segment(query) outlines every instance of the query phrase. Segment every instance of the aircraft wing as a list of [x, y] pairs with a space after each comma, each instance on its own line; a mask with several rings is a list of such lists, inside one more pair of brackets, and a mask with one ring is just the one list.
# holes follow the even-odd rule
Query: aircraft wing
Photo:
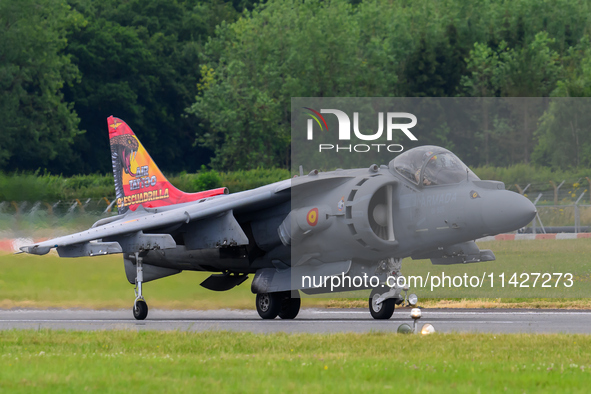
[[[268, 204], [272, 205], [275, 201], [285, 199], [285, 195], [289, 196], [291, 180], [287, 180], [247, 191], [205, 199], [173, 209], [160, 212], [156, 209], [125, 216], [121, 219], [77, 233], [60, 237], [20, 248], [22, 252], [39, 255], [47, 254], [52, 248], [58, 248], [61, 257], [63, 251], [64, 257], [73, 257], [81, 255], [88, 255], [114, 253], [121, 253], [121, 247], [117, 242], [110, 242], [92, 243], [92, 241], [134, 234], [144, 231], [168, 227], [179, 224], [192, 222], [220, 215], [231, 210], [246, 209]], [[153, 237], [151, 242], [174, 243], [170, 235], [164, 236], [146, 234]]]

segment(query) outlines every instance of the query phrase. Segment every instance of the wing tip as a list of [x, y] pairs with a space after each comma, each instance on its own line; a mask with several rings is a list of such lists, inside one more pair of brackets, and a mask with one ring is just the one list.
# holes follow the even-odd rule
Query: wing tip
[[16, 252], [15, 254], [25, 253], [39, 255], [44, 255], [50, 252], [51, 247], [47, 246], [41, 247], [38, 245], [34, 245], [32, 246], [23, 246], [19, 247], [20, 251], [21, 252]]

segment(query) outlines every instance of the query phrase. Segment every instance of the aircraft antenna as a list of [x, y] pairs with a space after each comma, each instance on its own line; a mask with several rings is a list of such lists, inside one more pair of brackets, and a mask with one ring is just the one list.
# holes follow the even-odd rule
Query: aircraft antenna
[[301, 164], [299, 167], [299, 174], [301, 178], [304, 174], [303, 170], [303, 166]]

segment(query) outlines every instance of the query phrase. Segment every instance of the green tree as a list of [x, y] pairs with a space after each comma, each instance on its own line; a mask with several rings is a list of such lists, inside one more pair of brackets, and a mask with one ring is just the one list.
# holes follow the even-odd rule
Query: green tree
[[552, 93], [553, 98], [547, 111], [541, 119], [540, 125], [536, 131], [536, 135], [539, 141], [533, 153], [533, 159], [536, 164], [550, 166], [563, 169], [587, 167], [591, 166], [591, 135], [588, 131], [588, 126], [591, 122], [591, 116], [588, 110], [591, 101], [586, 98], [591, 97], [591, 49], [589, 38], [585, 35], [577, 45], [571, 48], [563, 59], [565, 66], [565, 75], [557, 84], [556, 88]]
[[393, 70], [396, 65], [396, 58], [388, 49], [396, 44], [396, 32], [388, 31], [389, 37], [384, 36], [385, 31], [361, 31], [353, 6], [343, 1], [328, 2], [314, 1], [275, 2], [256, 8], [232, 25], [223, 23], [219, 26], [215, 37], [207, 45], [204, 59], [202, 90], [188, 112], [204, 120], [206, 131], [197, 136], [197, 143], [214, 151], [213, 166], [220, 169], [289, 166], [290, 116], [290, 97], [368, 96], [391, 95], [396, 89], [397, 75]]
[[557, 82], [556, 88], [552, 93], [552, 97], [591, 97], [591, 43], [588, 36], [584, 36], [576, 46], [570, 48], [566, 55], [562, 59], [564, 65], [565, 73], [564, 77]]
[[462, 77], [462, 83], [464, 90], [469, 96], [478, 97], [480, 103], [481, 125], [480, 134], [482, 135], [484, 156], [485, 157], [484, 164], [489, 165], [491, 161], [490, 147], [491, 131], [491, 119], [490, 114], [492, 101], [487, 98], [496, 96], [499, 86], [499, 56], [497, 52], [485, 44], [479, 43], [474, 43], [474, 49], [469, 52], [469, 56], [466, 60], [467, 74]]
[[411, 56], [405, 73], [408, 87], [406, 94], [413, 97], [451, 97], [457, 95], [461, 77], [466, 67], [463, 42], [459, 40], [457, 28], [453, 23], [446, 27], [445, 32], [442, 36], [438, 32], [431, 37], [423, 36], [420, 40], [418, 47]]
[[[555, 89], [561, 70], [558, 53], [551, 49], [554, 40], [550, 38], [546, 32], [536, 34], [533, 41], [524, 47], [516, 49], [508, 48], [500, 53], [500, 66], [501, 70], [499, 82], [502, 96], [511, 97], [547, 97]], [[543, 108], [529, 106], [530, 100], [523, 100], [521, 107], [516, 115], [519, 119], [520, 129], [517, 129], [513, 140], [520, 144], [523, 150], [522, 158], [525, 163], [529, 163], [534, 144], [533, 132], [535, 128], [535, 120], [542, 114]]]
[[540, 123], [536, 132], [539, 142], [534, 151], [533, 157], [534, 163], [560, 169], [589, 168], [591, 164], [591, 135], [588, 131], [588, 126], [591, 122], [591, 113], [587, 110], [591, 104], [591, 98], [572, 98], [552, 98], [549, 105], [548, 109], [540, 119]]
[[112, 0], [97, 2], [80, 0], [71, 2], [88, 20], [84, 28], [71, 32], [67, 49], [82, 73], [81, 83], [68, 89], [67, 98], [73, 102], [82, 120], [80, 126], [88, 131], [84, 137], [76, 139], [77, 163], [76, 170], [80, 172], [109, 172], [111, 168], [105, 119], [110, 115], [118, 116], [128, 123], [164, 171], [196, 171], [201, 165], [209, 161], [210, 151], [193, 145], [195, 133], [199, 130], [199, 122], [184, 117], [184, 109], [190, 105], [197, 93], [197, 83], [200, 77], [198, 57], [204, 42], [221, 20], [233, 21], [238, 16], [231, 3], [215, 0], [210, 1], [180, 0], [134, 0], [123, 2]]
[[79, 76], [77, 70], [63, 50], [66, 46], [66, 32], [78, 28], [82, 21], [81, 17], [61, 1], [55, 0], [0, 1], [0, 88], [2, 92], [0, 99], [0, 116], [3, 120], [0, 142], [0, 168], [9, 170], [13, 169], [34, 170], [40, 167], [52, 168], [55, 162], [68, 163], [71, 152], [70, 147], [74, 138], [79, 132], [77, 127], [79, 120], [71, 104], [64, 101], [62, 90], [65, 84], [73, 83]]

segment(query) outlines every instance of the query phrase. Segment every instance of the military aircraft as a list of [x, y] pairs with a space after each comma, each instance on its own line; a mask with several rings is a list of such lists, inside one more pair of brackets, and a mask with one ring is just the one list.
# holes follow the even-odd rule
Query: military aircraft
[[[128, 282], [135, 285], [134, 317], [139, 320], [147, 318], [148, 308], [142, 289], [143, 283], [176, 274], [185, 270], [214, 272], [200, 285], [211, 290], [224, 292], [242, 283], [254, 273], [251, 289], [256, 295], [256, 308], [262, 319], [294, 319], [300, 310], [299, 291], [310, 293], [329, 292], [327, 278], [338, 276], [349, 278], [368, 273], [378, 277], [381, 287], [373, 287], [369, 300], [370, 312], [375, 319], [388, 319], [402, 299], [400, 285], [383, 288], [389, 277], [399, 277], [402, 258], [431, 259], [433, 264], [453, 264], [495, 260], [494, 254], [488, 250], [480, 250], [473, 241], [481, 237], [515, 230], [528, 224], [536, 213], [534, 205], [523, 196], [506, 190], [502, 182], [481, 180], [450, 151], [436, 146], [422, 146], [401, 153], [386, 165], [372, 165], [367, 168], [322, 172], [316, 171], [247, 191], [229, 194], [226, 187], [192, 194], [179, 191], [165, 178], [128, 125], [120, 119], [110, 116], [108, 126], [117, 201], [118, 215], [100, 219], [89, 230], [22, 247], [21, 252], [42, 255], [55, 248], [60, 257], [92, 256], [121, 253]], [[343, 282], [338, 291], [352, 290], [352, 285]], [[325, 278], [320, 286], [311, 277]]]

